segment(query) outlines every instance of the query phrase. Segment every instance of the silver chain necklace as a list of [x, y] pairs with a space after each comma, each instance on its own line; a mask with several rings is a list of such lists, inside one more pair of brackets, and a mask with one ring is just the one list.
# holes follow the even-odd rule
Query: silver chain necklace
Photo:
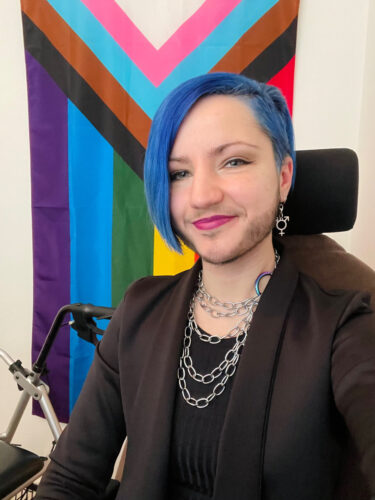
[[[202, 273], [199, 274], [198, 287], [191, 301], [188, 313], [188, 323], [184, 332], [183, 347], [177, 372], [178, 383], [184, 400], [190, 405], [201, 409], [207, 407], [209, 403], [224, 392], [227, 381], [235, 374], [240, 355], [240, 350], [245, 343], [252, 318], [260, 299], [260, 294], [240, 302], [222, 302], [209, 294], [204, 287], [202, 279]], [[225, 339], [235, 337], [237, 342], [227, 351], [222, 362], [207, 374], [197, 372], [194, 367], [192, 358], [190, 354], [191, 340], [194, 331], [201, 341], [216, 344]], [[194, 306], [196, 300], [203, 309], [215, 318], [240, 316], [241, 318], [238, 324], [222, 337], [209, 335], [201, 332], [195, 320], [194, 313]], [[196, 398], [191, 395], [186, 383], [186, 372], [195, 381], [206, 385], [213, 383], [217, 378], [222, 377], [215, 385], [210, 393], [205, 397]], [[275, 269], [280, 258], [275, 250]], [[219, 311], [214, 307], [221, 307], [227, 311]]]
[[[196, 300], [202, 308], [214, 318], [230, 317], [246, 315], [249, 313], [253, 305], [257, 300], [258, 296], [246, 299], [240, 302], [222, 302], [208, 293], [204, 286], [202, 278], [202, 272], [199, 272], [198, 287], [195, 296]], [[223, 311], [217, 310], [222, 307]]]
[[[200, 339], [207, 342], [208, 340], [201, 337], [211, 337], [200, 332], [195, 322], [193, 308], [194, 298], [189, 310], [189, 317], [188, 324], [185, 329], [185, 333], [183, 343], [183, 349], [177, 374], [178, 382], [184, 398], [189, 405], [199, 408], [204, 408], [216, 397], [224, 392], [228, 379], [234, 375], [240, 355], [240, 348], [245, 344], [248, 329], [251, 323], [255, 307], [250, 312], [248, 316], [243, 320], [241, 320], [242, 326], [237, 325], [239, 332], [236, 337], [236, 341], [232, 348], [227, 351], [222, 362], [207, 374], [198, 373], [194, 367], [190, 352], [192, 332], [197, 332]], [[207, 397], [196, 398], [191, 395], [186, 384], [186, 371], [194, 381], [204, 384], [210, 384], [221, 376], [221, 380], [215, 385], [211, 393]], [[217, 340], [210, 343], [218, 343], [223, 338], [211, 336]], [[259, 302], [259, 297], [257, 301], [254, 306]]]

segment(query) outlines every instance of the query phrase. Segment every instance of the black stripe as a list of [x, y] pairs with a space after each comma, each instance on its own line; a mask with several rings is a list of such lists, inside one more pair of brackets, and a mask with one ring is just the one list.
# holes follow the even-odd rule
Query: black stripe
[[80, 110], [139, 177], [143, 179], [143, 164], [145, 149], [121, 122], [86, 82], [56, 49], [38, 27], [23, 13], [23, 26], [25, 45], [26, 50], [39, 62], [65, 94]]
[[244, 75], [262, 82], [267, 82], [281, 70], [292, 58], [295, 54], [296, 45], [297, 23], [297, 16], [295, 18], [286, 30], [270, 45], [251, 63], [240, 73]]

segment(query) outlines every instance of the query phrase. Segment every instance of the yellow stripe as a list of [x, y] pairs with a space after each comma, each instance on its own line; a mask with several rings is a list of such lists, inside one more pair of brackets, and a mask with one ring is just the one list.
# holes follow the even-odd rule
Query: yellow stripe
[[195, 253], [183, 244], [183, 254], [179, 254], [169, 249], [164, 242], [156, 228], [154, 228], [154, 254], [153, 275], [169, 275], [176, 274], [190, 268], [194, 264], [195, 258]]

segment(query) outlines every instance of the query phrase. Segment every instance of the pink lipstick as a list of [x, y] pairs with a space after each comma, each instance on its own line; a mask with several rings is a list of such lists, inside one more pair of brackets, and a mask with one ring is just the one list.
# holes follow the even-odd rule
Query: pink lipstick
[[194, 225], [197, 229], [202, 230], [209, 230], [214, 229], [228, 222], [234, 218], [234, 216], [220, 215], [216, 215], [214, 216], [200, 219], [193, 222]]

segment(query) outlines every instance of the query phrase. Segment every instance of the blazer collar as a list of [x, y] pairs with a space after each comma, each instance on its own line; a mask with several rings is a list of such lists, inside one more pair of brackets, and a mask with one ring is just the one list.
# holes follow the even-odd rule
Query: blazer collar
[[138, 356], [142, 355], [142, 363], [139, 376], [128, 383], [138, 383], [136, 400], [131, 410], [131, 424], [129, 428], [129, 439], [124, 476], [119, 494], [121, 498], [142, 498], [142, 500], [165, 500], [167, 493], [170, 445], [177, 380], [177, 371], [190, 300], [198, 280], [201, 264], [199, 260], [193, 268], [175, 277], [171, 277], [171, 285], [168, 291], [163, 290], [160, 297], [156, 299], [155, 308], [146, 332], [142, 332], [142, 336], [147, 341], [142, 341], [141, 348], [137, 348]]
[[[226, 500], [230, 498], [260, 500], [264, 450], [267, 431], [267, 420], [271, 401], [273, 384], [288, 311], [297, 282], [298, 273], [284, 251], [279, 264], [267, 286], [254, 316], [247, 340], [242, 353], [234, 382], [220, 439], [217, 470], [214, 491], [214, 500]], [[169, 295], [162, 300], [163, 309], [153, 325], [154, 330], [149, 347], [149, 356], [138, 387], [140, 398], [133, 409], [134, 449], [130, 435], [125, 475], [121, 490], [132, 498], [141, 498], [145, 500], [163, 500], [166, 496], [166, 489], [168, 482], [169, 454], [177, 378], [177, 369], [189, 304], [201, 266], [199, 260], [192, 269], [183, 273]]]
[[261, 494], [264, 456], [267, 433], [267, 425], [275, 376], [290, 307], [298, 279], [297, 270], [287, 256], [287, 252], [280, 250], [282, 254], [280, 262], [264, 292], [254, 316], [240, 360], [236, 377], [234, 381], [220, 440], [214, 494], [214, 500], [226, 500], [231, 497], [240, 500], [261, 500]]

